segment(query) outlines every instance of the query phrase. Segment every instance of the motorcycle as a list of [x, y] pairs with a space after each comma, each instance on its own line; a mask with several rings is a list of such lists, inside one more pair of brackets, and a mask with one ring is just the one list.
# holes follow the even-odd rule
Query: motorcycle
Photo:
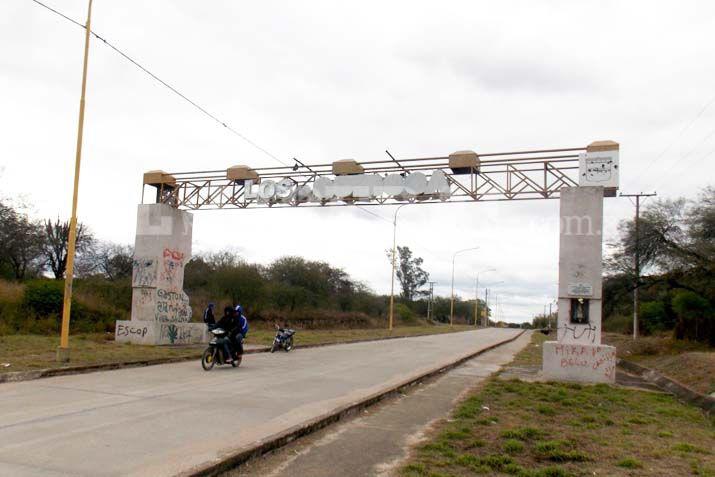
[[276, 334], [270, 352], [272, 353], [281, 348], [288, 352], [292, 350], [294, 346], [293, 339], [294, 333], [295, 335], [295, 330], [281, 328], [277, 325], [275, 325], [276, 329]]
[[202, 368], [207, 371], [211, 370], [216, 364], [221, 365], [226, 364], [228, 357], [225, 356], [225, 344], [228, 343], [230, 349], [233, 354], [233, 360], [231, 364], [234, 367], [238, 367], [242, 359], [242, 347], [239, 343], [239, 350], [234, 350], [226, 331], [221, 328], [214, 328], [209, 330], [213, 337], [209, 342], [209, 346], [204, 352], [201, 360]]

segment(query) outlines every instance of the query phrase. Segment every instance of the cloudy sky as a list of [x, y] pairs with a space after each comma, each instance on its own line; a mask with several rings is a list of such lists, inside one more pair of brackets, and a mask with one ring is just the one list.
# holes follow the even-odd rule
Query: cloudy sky
[[[442, 156], [463, 148], [481, 152], [581, 146], [603, 138], [620, 142], [622, 192], [657, 191], [661, 197], [692, 196], [715, 177], [715, 2], [593, 1], [338, 2], [122, 1], [95, 0], [92, 28], [174, 86], [282, 160], [295, 156], [307, 163], [322, 163], [344, 158], [382, 160], [386, 148], [399, 157]], [[79, 216], [101, 239], [132, 244], [143, 171], [154, 169], [173, 171], [220, 169], [236, 164], [271, 167], [279, 164], [208, 119], [96, 39], [91, 43]], [[83, 41], [83, 30], [28, 0], [0, 1], [0, 195], [30, 201], [37, 217], [69, 216]], [[461, 256], [456, 269], [456, 289], [461, 296], [473, 296], [475, 271], [492, 267], [498, 271], [482, 275], [482, 285], [504, 281], [493, 287], [503, 305], [500, 316], [510, 321], [530, 320], [555, 295], [558, 257], [557, 201], [409, 206], [400, 212], [398, 241], [423, 257], [439, 294], [449, 295], [452, 252], [477, 245], [481, 250]], [[393, 207], [370, 208], [388, 220], [382, 220], [355, 208], [206, 211], [195, 213], [194, 251], [234, 248], [250, 261], [266, 263], [284, 254], [298, 254], [338, 265], [379, 292], [389, 291], [390, 269], [383, 250], [391, 246]], [[606, 236], [613, 236], [618, 221], [634, 212], [627, 199], [606, 200]], [[83, 23], [86, 16], [86, 1], [47, 0], [48, 4]]]

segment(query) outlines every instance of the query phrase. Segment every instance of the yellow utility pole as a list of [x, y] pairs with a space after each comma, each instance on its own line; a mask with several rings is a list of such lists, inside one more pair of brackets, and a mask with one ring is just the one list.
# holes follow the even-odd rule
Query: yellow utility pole
[[60, 346], [57, 351], [57, 362], [69, 362], [69, 327], [71, 307], [73, 278], [77, 228], [77, 218], [76, 213], [77, 209], [80, 168], [82, 147], [86, 86], [91, 22], [92, 0], [89, 0], [87, 19], [85, 29], [85, 42], [79, 115], [73, 193], [72, 213], [70, 223], [66, 270], [65, 277], [64, 298], [60, 342]]

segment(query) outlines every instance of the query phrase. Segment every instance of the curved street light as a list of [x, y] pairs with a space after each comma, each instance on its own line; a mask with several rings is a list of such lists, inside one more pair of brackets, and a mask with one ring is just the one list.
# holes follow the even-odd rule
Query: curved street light
[[455, 260], [457, 255], [464, 252], [479, 249], [479, 247], [471, 247], [454, 252], [452, 262], [452, 272], [451, 295], [450, 318], [450, 326], [453, 326], [454, 306], [454, 282]]

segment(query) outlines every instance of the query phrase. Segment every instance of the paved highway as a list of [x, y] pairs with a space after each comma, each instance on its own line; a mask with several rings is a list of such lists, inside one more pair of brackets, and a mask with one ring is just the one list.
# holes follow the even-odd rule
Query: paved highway
[[53, 378], [17, 383], [0, 384], [0, 475], [27, 476], [169, 476], [188, 472], [292, 427], [364, 398], [403, 381], [518, 334], [518, 330], [489, 329], [468, 332], [312, 348], [285, 353], [247, 355], [240, 368], [221, 367], [207, 373], [202, 370], [198, 361]]

